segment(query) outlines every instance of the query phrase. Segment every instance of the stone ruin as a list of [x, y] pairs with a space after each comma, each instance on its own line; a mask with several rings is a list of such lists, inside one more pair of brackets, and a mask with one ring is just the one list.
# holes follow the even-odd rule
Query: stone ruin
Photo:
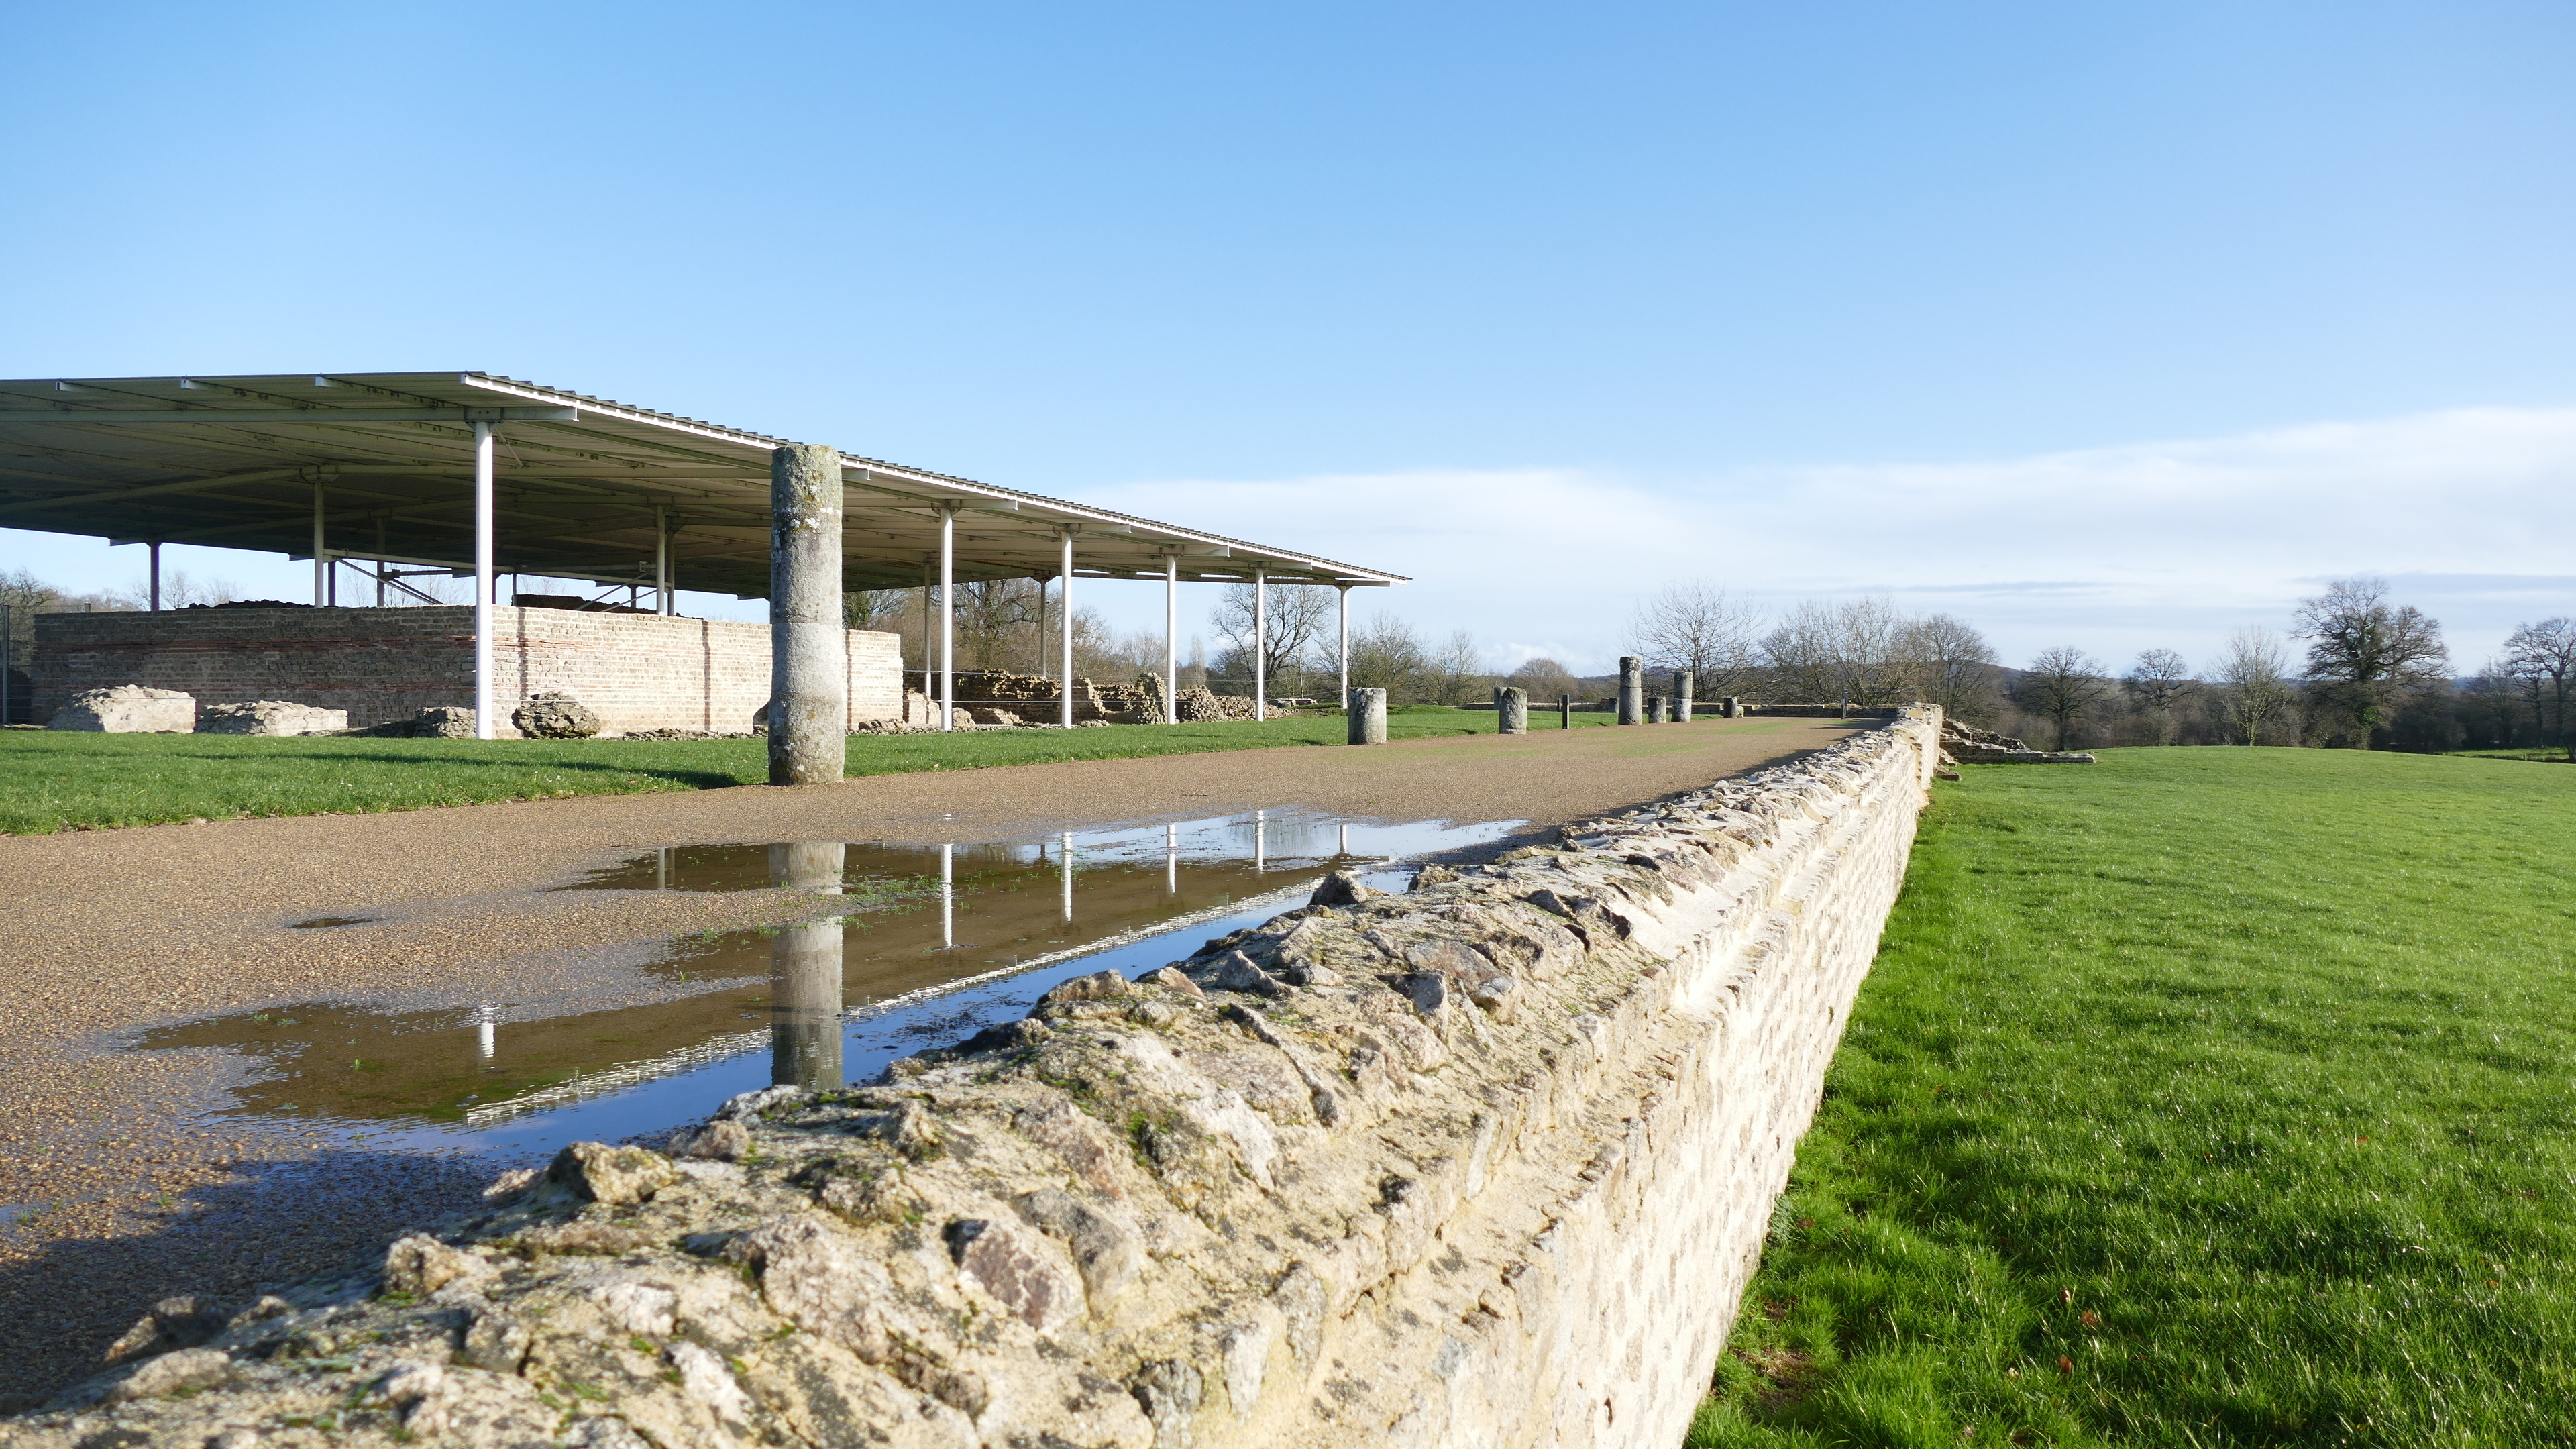
[[1133, 980], [1107, 972], [1057, 985], [1028, 1017], [895, 1063], [866, 1087], [748, 1092], [661, 1149], [577, 1142], [543, 1170], [505, 1174], [478, 1216], [397, 1240], [366, 1269], [235, 1305], [169, 1299], [120, 1341], [121, 1363], [38, 1412], [0, 1423], [0, 1447], [576, 1444], [607, 1449], [733, 1444], [939, 1446], [1654, 1446], [1679, 1443], [1706, 1388], [1902, 873], [1939, 744], [1927, 710], [1800, 758], [1462, 869], [1428, 868], [1399, 896], [1328, 877], [1309, 904]]
[[588, 738], [599, 734], [601, 726], [598, 716], [570, 694], [559, 692], [542, 692], [528, 698], [512, 711], [511, 721], [524, 737], [552, 739]]
[[2097, 756], [2086, 752], [2052, 752], [2035, 750], [2019, 739], [1945, 719], [1942, 728], [1943, 765], [1973, 763], [1986, 764], [2031, 763], [2097, 763]]
[[205, 705], [199, 710], [197, 732], [207, 734], [297, 736], [347, 733], [348, 712], [273, 700], [262, 700], [243, 703]]
[[196, 727], [197, 702], [185, 692], [129, 684], [81, 691], [73, 696], [55, 713], [47, 727], [56, 730], [114, 733], [193, 733]]

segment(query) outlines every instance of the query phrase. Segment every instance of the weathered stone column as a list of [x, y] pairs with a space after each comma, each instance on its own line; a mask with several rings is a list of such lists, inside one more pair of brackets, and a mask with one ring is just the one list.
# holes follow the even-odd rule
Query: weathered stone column
[[1559, 699], [1560, 727], [1564, 729], [1570, 729], [1572, 708], [1570, 696], [1561, 694]]
[[1387, 740], [1387, 717], [1386, 690], [1382, 688], [1363, 687], [1350, 690], [1346, 698], [1346, 711], [1348, 719], [1347, 743], [1354, 745], [1384, 744]]
[[1662, 695], [1654, 695], [1648, 700], [1646, 718], [1649, 723], [1659, 724], [1668, 722], [1667, 698]]
[[[844, 933], [839, 917], [784, 927], [773, 940], [771, 976], [773, 1083], [826, 1091], [842, 1087], [844, 1068], [839, 1014], [842, 1006]], [[846, 846], [840, 842], [801, 842], [770, 846], [772, 882], [790, 888], [837, 896], [841, 890]]]
[[1735, 719], [1744, 717], [1744, 709], [1740, 696], [1727, 696], [1724, 703], [1724, 718]]
[[846, 652], [842, 589], [842, 484], [838, 450], [822, 445], [789, 445], [774, 449], [772, 465], [772, 698], [768, 713], [770, 781], [773, 785], [826, 783], [843, 779], [847, 735]]
[[1678, 670], [1675, 674], [1674, 722], [1687, 724], [1692, 721], [1693, 697], [1695, 678], [1692, 670]]
[[1518, 687], [1497, 687], [1494, 692], [1498, 721], [1498, 732], [1502, 734], [1526, 734], [1528, 730], [1528, 702], [1526, 690]]
[[1643, 687], [1642, 674], [1643, 660], [1636, 656], [1622, 656], [1619, 661], [1620, 680], [1618, 693], [1616, 722], [1622, 726], [1642, 723]]

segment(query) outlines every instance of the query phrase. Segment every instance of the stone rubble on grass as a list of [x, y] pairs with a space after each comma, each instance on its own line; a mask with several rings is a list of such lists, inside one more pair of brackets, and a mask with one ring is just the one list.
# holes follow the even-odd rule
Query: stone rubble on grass
[[194, 733], [198, 706], [193, 696], [183, 692], [127, 684], [76, 693], [54, 716], [47, 727], [55, 730], [116, 733]]
[[1997, 764], [2014, 763], [2097, 763], [2096, 755], [2085, 752], [2051, 752], [2034, 750], [2022, 740], [1944, 719], [1942, 728], [1943, 764], [1964, 763]]
[[549, 691], [530, 696], [513, 710], [510, 720], [523, 735], [530, 738], [556, 739], [589, 738], [599, 734], [601, 724], [596, 714], [570, 694]]
[[[743, 1094], [656, 1150], [577, 1142], [540, 1173], [506, 1175], [486, 1212], [391, 1244], [377, 1265], [222, 1313], [174, 1298], [121, 1340], [127, 1358], [37, 1412], [0, 1422], [0, 1449], [393, 1445], [1189, 1446], [1631, 1442], [1684, 1424], [1704, 1379], [1901, 865], [1935, 732], [1923, 716], [1659, 805], [1565, 828], [1562, 839], [1380, 894], [1337, 872], [1307, 904], [1133, 980], [1107, 971], [1057, 984], [1024, 1019], [891, 1064], [873, 1084], [822, 1093], [781, 1086]], [[1699, 1327], [1649, 1357], [1698, 1355], [1680, 1376], [1612, 1358], [1688, 1312]], [[1659, 1218], [1713, 1198], [1732, 1237], [1650, 1240]], [[1822, 883], [1865, 854], [1872, 878], [1848, 899]], [[1723, 1136], [1666, 1161], [1654, 1150], [1692, 1127]], [[1735, 933], [1721, 957], [1701, 953], [1710, 920]], [[1842, 996], [1818, 996], [1816, 959], [1832, 961]], [[1768, 1091], [1780, 1100], [1734, 1127], [1741, 1101]], [[1638, 1197], [1653, 1173], [1687, 1173], [1653, 1200]]]
[[348, 712], [269, 699], [249, 702], [205, 705], [199, 710], [197, 733], [273, 736], [297, 736], [341, 733], [348, 730]]

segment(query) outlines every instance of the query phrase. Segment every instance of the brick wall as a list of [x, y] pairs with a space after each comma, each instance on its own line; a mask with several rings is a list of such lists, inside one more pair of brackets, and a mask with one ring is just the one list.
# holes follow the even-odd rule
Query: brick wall
[[[472, 609], [458, 607], [197, 609], [166, 612], [37, 615], [31, 718], [41, 723], [81, 690], [125, 684], [184, 690], [204, 704], [273, 699], [348, 711], [353, 728], [404, 719], [423, 706], [472, 703]], [[599, 715], [605, 733], [664, 728], [739, 731], [750, 729], [769, 698], [770, 634], [767, 624], [563, 610], [503, 608], [495, 611], [495, 698], [505, 710], [536, 691], [569, 692]], [[851, 630], [847, 636], [851, 722], [901, 716], [899, 641], [891, 634]]]

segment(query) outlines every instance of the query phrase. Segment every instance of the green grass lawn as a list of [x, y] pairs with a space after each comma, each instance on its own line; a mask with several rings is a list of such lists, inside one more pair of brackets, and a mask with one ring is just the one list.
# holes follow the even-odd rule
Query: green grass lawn
[[1972, 767], [1935, 797], [1872, 977], [1865, 984], [1728, 1355], [1688, 1445], [2523, 1445], [2576, 1443], [2576, 898], [2566, 878], [2576, 826], [2576, 771], [2500, 769], [2482, 760], [2303, 750], [2106, 750], [2095, 767]]
[[[644, 741], [495, 741], [185, 735], [119, 735], [0, 729], [0, 833], [46, 833], [67, 828], [128, 826], [206, 817], [356, 813], [575, 795], [701, 789], [767, 780], [766, 740]], [[862, 775], [1343, 742], [1346, 721], [1337, 712], [1250, 723], [1106, 726], [1073, 730], [1019, 730], [851, 737], [847, 771]], [[1390, 739], [1493, 732], [1494, 711], [1411, 707], [1390, 714]], [[1557, 713], [1532, 710], [1533, 729], [1557, 729]], [[1609, 724], [1611, 715], [1577, 713], [1577, 727]]]

